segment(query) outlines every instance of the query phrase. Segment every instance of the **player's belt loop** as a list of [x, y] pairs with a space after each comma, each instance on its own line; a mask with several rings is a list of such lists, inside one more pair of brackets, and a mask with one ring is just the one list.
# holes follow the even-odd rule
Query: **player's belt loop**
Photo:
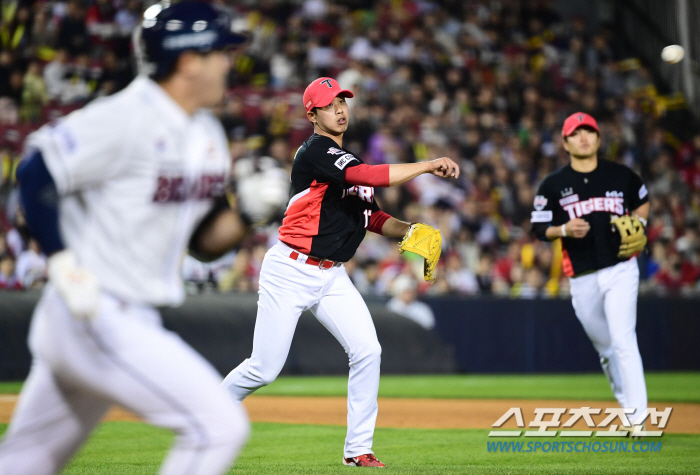
[[296, 261], [301, 263], [305, 263], [307, 259], [306, 260], [306, 256], [296, 251], [292, 251], [289, 256], [292, 259]]

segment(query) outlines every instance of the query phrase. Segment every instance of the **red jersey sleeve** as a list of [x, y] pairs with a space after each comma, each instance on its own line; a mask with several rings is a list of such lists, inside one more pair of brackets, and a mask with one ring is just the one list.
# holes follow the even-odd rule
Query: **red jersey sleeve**
[[388, 187], [390, 182], [389, 179], [389, 164], [377, 165], [358, 164], [358, 165], [345, 169], [345, 182], [349, 184], [354, 185], [377, 187]]

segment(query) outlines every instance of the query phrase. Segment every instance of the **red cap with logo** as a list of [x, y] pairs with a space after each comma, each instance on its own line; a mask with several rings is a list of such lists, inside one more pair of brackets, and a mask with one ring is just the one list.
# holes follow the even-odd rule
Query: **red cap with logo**
[[303, 95], [303, 101], [306, 112], [310, 111], [315, 107], [324, 107], [332, 103], [334, 98], [341, 94], [348, 98], [355, 97], [351, 91], [341, 88], [336, 80], [328, 77], [322, 77], [315, 80], [308, 85]]
[[593, 128], [596, 132], [600, 133], [596, 120], [591, 116], [585, 113], [581, 112], [576, 112], [568, 117], [564, 122], [562, 129], [562, 138], [565, 138], [572, 134], [576, 129], [583, 126], [587, 126]]

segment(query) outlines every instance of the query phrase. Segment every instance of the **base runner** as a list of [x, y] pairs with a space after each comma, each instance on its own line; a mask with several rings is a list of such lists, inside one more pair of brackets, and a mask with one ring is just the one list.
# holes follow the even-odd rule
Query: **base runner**
[[640, 177], [626, 166], [598, 158], [597, 153], [601, 142], [598, 126], [594, 118], [584, 113], [575, 113], [565, 120], [562, 130], [564, 147], [571, 157], [571, 163], [546, 177], [538, 188], [531, 220], [535, 234], [542, 240], [562, 239], [564, 259], [563, 264], [564, 272], [570, 279], [572, 302], [576, 315], [599, 355], [602, 368], [620, 405], [633, 410], [629, 418], [633, 425], [640, 423], [647, 408], [647, 395], [642, 363], [637, 343], [636, 326], [639, 271], [635, 255], [644, 249], [646, 242], [644, 230], [649, 212], [647, 190]]
[[243, 44], [247, 37], [230, 32], [234, 17], [217, 7], [197, 1], [154, 5], [149, 8], [135, 38], [143, 73], [121, 92], [95, 102], [30, 136], [27, 154], [17, 172], [27, 222], [48, 257], [49, 281], [35, 310], [30, 327], [29, 344], [33, 358], [31, 370], [0, 448], [0, 473], [4, 475], [52, 475], [60, 472], [114, 402], [132, 411], [148, 423], [175, 432], [175, 441], [158, 473], [162, 475], [223, 475], [248, 438], [249, 424], [244, 409], [232, 402], [213, 367], [180, 338], [162, 326], [158, 307], [179, 305], [185, 299], [180, 262], [188, 245], [200, 254], [214, 256], [230, 249], [246, 230], [238, 215], [226, 206], [223, 194], [231, 163], [224, 131], [207, 108], [223, 99], [230, 62], [227, 48]]
[[440, 232], [425, 225], [403, 222], [381, 211], [374, 198], [374, 188], [398, 185], [424, 173], [431, 173], [440, 177], [459, 177], [459, 168], [450, 158], [443, 158], [421, 163], [369, 166], [343, 148], [343, 136], [348, 127], [349, 113], [345, 97], [354, 97], [351, 91], [341, 89], [334, 78], [319, 78], [308, 86], [303, 96], [307, 117], [314, 125], [314, 133], [298, 150], [293, 164], [291, 196], [279, 234], [279, 242], [266, 253], [261, 270], [258, 308], [252, 355], [231, 372], [222, 383], [239, 402], [257, 389], [274, 381], [285, 363], [299, 317], [304, 310], [310, 310], [341, 344], [349, 356], [348, 411], [348, 428], [343, 457], [344, 465], [385, 467], [373, 454], [372, 443], [376, 419], [381, 350], [371, 316], [364, 301], [348, 277], [343, 264], [354, 255], [367, 230], [392, 238], [405, 237], [402, 248], [426, 256], [425, 279], [432, 280], [440, 249]]

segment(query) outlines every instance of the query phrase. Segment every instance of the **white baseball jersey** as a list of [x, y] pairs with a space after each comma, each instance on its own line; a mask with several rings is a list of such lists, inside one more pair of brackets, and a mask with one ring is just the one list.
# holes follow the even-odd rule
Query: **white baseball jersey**
[[230, 157], [223, 129], [211, 113], [202, 110], [190, 116], [153, 81], [140, 76], [121, 92], [93, 103], [53, 125], [47, 125], [30, 137], [28, 147], [40, 149], [60, 195], [61, 232], [67, 247], [76, 253], [79, 263], [96, 274], [103, 290], [123, 299], [159, 306], [180, 304], [185, 298], [180, 269], [185, 249], [194, 228], [211, 207], [213, 198], [223, 193], [230, 167]]
[[34, 361], [8, 430], [0, 445], [0, 473], [10, 475], [56, 475], [83, 443], [112, 403], [128, 408], [150, 424], [176, 432], [176, 440], [159, 472], [164, 475], [208, 475], [224, 473], [247, 439], [249, 425], [243, 408], [236, 405], [221, 387], [218, 372], [178, 336], [162, 327], [160, 315], [153, 305], [177, 305], [184, 297], [180, 270], [184, 249], [197, 223], [210, 208], [214, 197], [221, 193], [230, 168], [227, 146], [220, 124], [206, 111], [189, 115], [150, 79], [137, 78], [124, 91], [95, 103], [32, 135], [28, 147], [40, 149], [60, 195], [60, 227], [66, 246], [76, 254], [80, 264], [96, 274], [101, 286], [98, 314], [88, 320], [74, 317], [54, 283], [49, 281], [34, 312], [28, 339]]

